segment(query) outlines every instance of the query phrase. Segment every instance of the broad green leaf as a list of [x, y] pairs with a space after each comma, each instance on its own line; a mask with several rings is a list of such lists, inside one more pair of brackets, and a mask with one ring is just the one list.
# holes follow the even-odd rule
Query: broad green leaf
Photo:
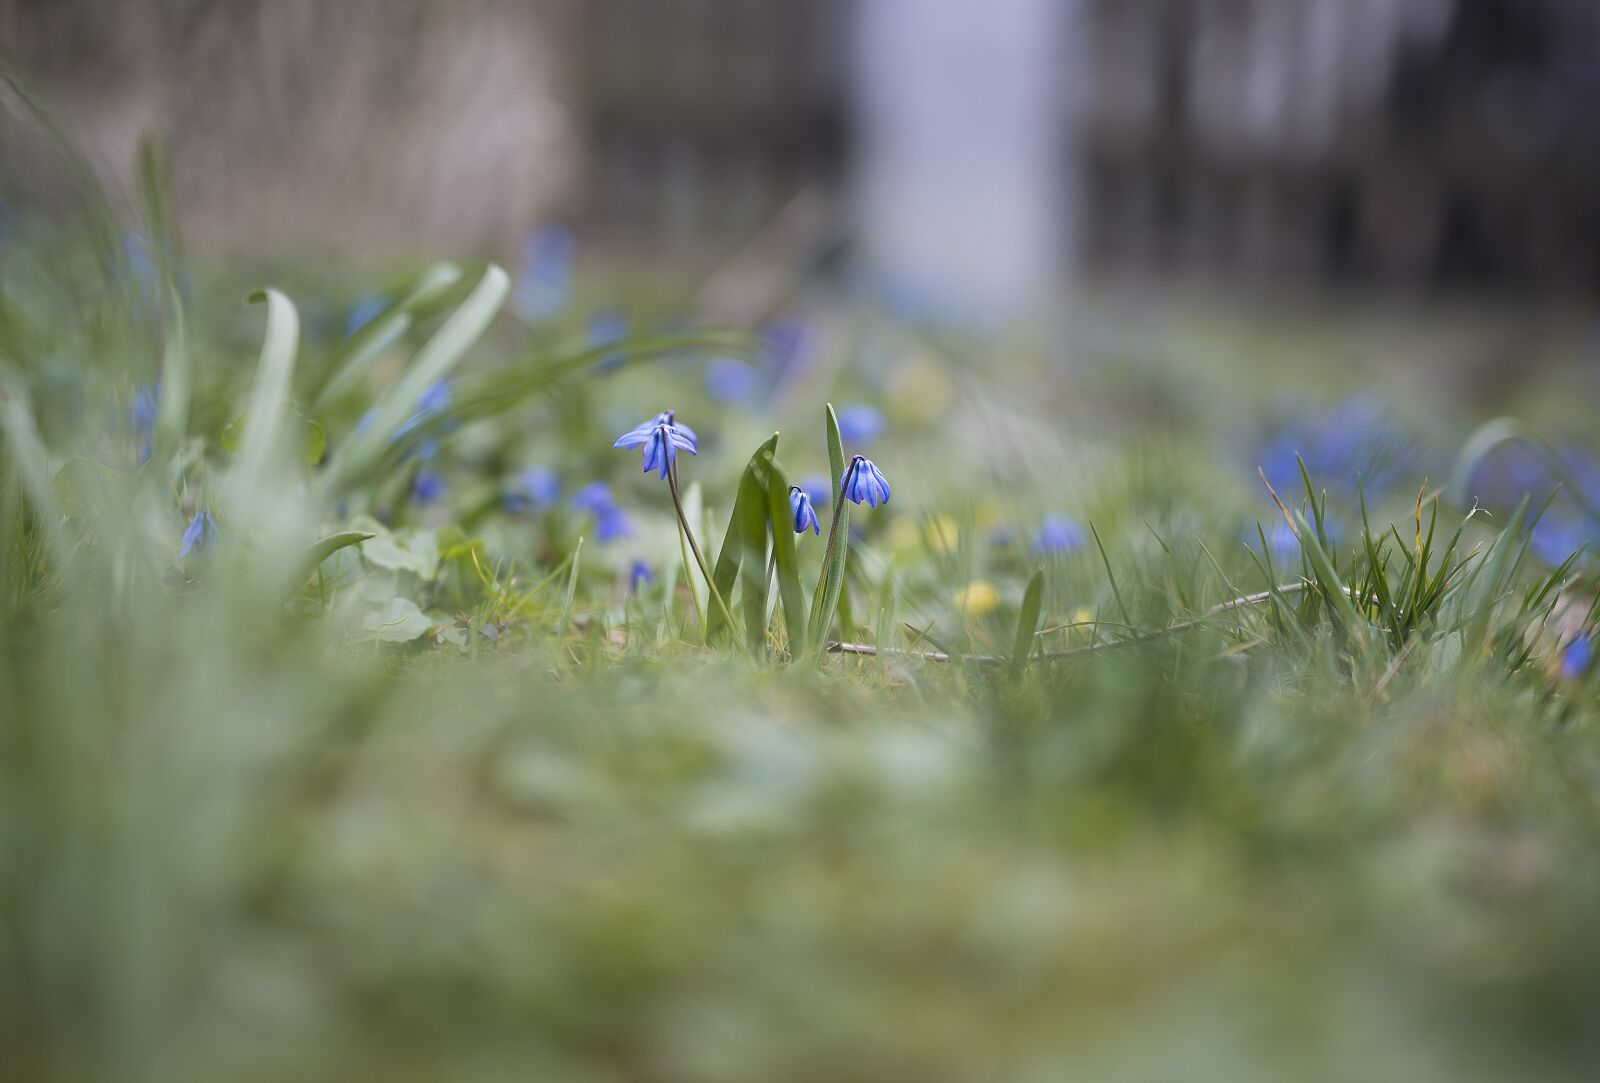
[[52, 486], [63, 514], [74, 519], [106, 518], [108, 513], [127, 506], [125, 481], [116, 470], [98, 461], [85, 458], [73, 458], [63, 465], [52, 478]]
[[844, 585], [845, 568], [849, 544], [849, 505], [841, 496], [845, 467], [844, 454], [835, 411], [830, 402], [825, 409], [826, 437], [832, 478], [834, 511], [827, 535], [827, 546], [822, 570], [812, 603], [811, 632], [814, 647], [819, 650], [826, 642]]
[[779, 594], [783, 607], [791, 654], [799, 654], [808, 645], [807, 621], [808, 616], [801, 586], [789, 498], [789, 483], [781, 468], [773, 461], [768, 469], [768, 511], [772, 534], [772, 548]]
[[1011, 674], [1013, 679], [1020, 678], [1031, 655], [1040, 615], [1043, 580], [1043, 569], [1036, 571], [1029, 581], [1025, 589], [1014, 640], [1011, 662]]
[[410, 528], [404, 528], [391, 532], [372, 519], [361, 517], [354, 522], [359, 531], [371, 535], [359, 543], [362, 556], [375, 567], [396, 571], [409, 572], [429, 582], [436, 576], [440, 557], [436, 536], [432, 532]]
[[[728, 528], [713, 571], [714, 588], [724, 601], [730, 598], [741, 568], [748, 559], [759, 565], [764, 557], [764, 541], [755, 546], [756, 554], [751, 556], [749, 539], [754, 531], [751, 524], [759, 521], [763, 530], [766, 518], [767, 492], [766, 476], [778, 441], [778, 434], [774, 433], [752, 456], [740, 480]], [[706, 642], [711, 643], [724, 629], [728, 619], [713, 597], [707, 612]], [[758, 624], [765, 616], [765, 569], [763, 565], [756, 573], [760, 580], [761, 613], [756, 617]], [[755, 629], [750, 634], [758, 637], [762, 629]], [[752, 589], [751, 582], [747, 580], [746, 590]]]
[[432, 627], [432, 623], [414, 602], [404, 597], [394, 597], [380, 608], [367, 614], [363, 622], [364, 629], [373, 634], [378, 640], [390, 642], [409, 642], [422, 636]]

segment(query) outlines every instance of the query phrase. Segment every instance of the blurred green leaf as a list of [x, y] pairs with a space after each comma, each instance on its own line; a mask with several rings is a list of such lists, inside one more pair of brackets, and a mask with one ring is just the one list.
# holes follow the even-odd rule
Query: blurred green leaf
[[414, 602], [404, 597], [394, 597], [380, 608], [367, 614], [363, 622], [363, 628], [379, 640], [389, 642], [409, 642], [422, 636], [432, 627], [432, 623]]
[[[764, 558], [768, 467], [776, 448], [779, 434], [775, 433], [754, 452], [741, 476], [728, 526], [713, 572], [714, 590], [724, 599], [730, 599], [742, 567], [746, 569], [745, 589], [747, 594], [746, 613], [747, 619], [754, 613], [757, 624], [763, 623], [765, 611], [765, 567], [750, 569], [748, 563], [761, 565]], [[714, 603], [707, 611], [706, 643], [713, 643], [726, 629], [727, 618]], [[764, 632], [763, 628], [746, 630], [754, 643]], [[752, 572], [760, 581], [759, 586], [752, 581]], [[752, 603], [759, 599], [759, 613]]]
[[811, 630], [814, 647], [819, 650], [827, 641], [844, 584], [849, 545], [849, 502], [841, 498], [845, 467], [845, 461], [837, 418], [830, 402], [825, 408], [825, 430], [832, 482], [834, 513], [829, 527], [823, 567], [813, 598], [811, 621]]
[[784, 612], [791, 654], [798, 654], [808, 648], [807, 611], [802, 592], [789, 496], [789, 482], [780, 466], [774, 461], [768, 465], [768, 516], [771, 524], [772, 546], [777, 581]]

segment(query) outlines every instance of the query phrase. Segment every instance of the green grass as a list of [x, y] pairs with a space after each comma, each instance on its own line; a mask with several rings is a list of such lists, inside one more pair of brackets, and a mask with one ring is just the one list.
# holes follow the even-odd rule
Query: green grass
[[[758, 408], [720, 408], [700, 390], [696, 357], [749, 344], [724, 332], [641, 337], [613, 372], [573, 325], [523, 329], [497, 318], [503, 274], [441, 265], [389, 283], [396, 303], [348, 340], [319, 293], [286, 280], [247, 306], [216, 277], [183, 283], [176, 258], [143, 279], [93, 232], [31, 225], [0, 251], [0, 589], [0, 1040], [11, 1078], [641, 1080], [1590, 1079], [1600, 1065], [1591, 1019], [1600, 991], [1600, 737], [1596, 676], [1558, 677], [1560, 645], [1596, 622], [1587, 555], [1553, 568], [1530, 556], [1520, 516], [1471, 514], [1471, 496], [1405, 477], [1394, 492], [1331, 497], [1309, 475], [1276, 506], [1219, 446], [1222, 385], [1153, 410], [1146, 425], [1096, 417], [1107, 400], [1143, 397], [1150, 372], [1053, 373], [1028, 357], [956, 356], [862, 316], [834, 317], [835, 344]], [[893, 433], [871, 452], [896, 487], [886, 509], [855, 508], [834, 541], [780, 531], [787, 481], [848, 463], [829, 402], [882, 396]], [[701, 432], [701, 455], [680, 457], [683, 505], [728, 611], [725, 616], [680, 542], [672, 499], [611, 440], [666, 405]], [[531, 516], [501, 508], [506, 482], [530, 462], [557, 469], [566, 489], [610, 479], [636, 533], [609, 543], [568, 502]], [[1025, 534], [1046, 514], [1066, 511], [1086, 525], [1087, 545], [1047, 560], [1029, 555]], [[450, 495], [424, 506], [407, 497], [428, 439]], [[162, 373], [148, 463], [128, 408]], [[183, 527], [200, 508], [215, 513], [218, 535], [195, 556], [178, 557]], [[449, 374], [449, 407], [410, 425], [419, 393]], [[147, 229], [163, 238], [172, 218], [149, 166]], [[1268, 544], [1280, 518], [1298, 535], [1287, 553]], [[871, 355], [887, 339], [902, 358], [885, 369]], [[655, 578], [629, 590], [636, 557]]]

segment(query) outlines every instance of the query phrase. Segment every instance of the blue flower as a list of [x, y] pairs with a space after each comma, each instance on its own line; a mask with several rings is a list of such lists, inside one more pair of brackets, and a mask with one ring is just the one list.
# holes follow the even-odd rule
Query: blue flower
[[610, 487], [605, 481], [595, 481], [581, 488], [571, 497], [571, 504], [575, 509], [599, 515], [616, 507]]
[[1085, 538], [1081, 527], [1073, 520], [1063, 515], [1050, 515], [1043, 520], [1031, 543], [1032, 554], [1040, 556], [1069, 554], [1082, 546]]
[[130, 419], [135, 430], [141, 437], [140, 463], [144, 464], [151, 458], [153, 450], [153, 432], [158, 413], [162, 385], [159, 378], [154, 387], [142, 386], [136, 389], [130, 412]]
[[442, 498], [447, 490], [446, 481], [440, 473], [430, 467], [419, 469], [413, 480], [412, 491], [412, 500], [419, 504], [431, 504]]
[[791, 486], [789, 492], [794, 532], [801, 535], [808, 527], [816, 534], [820, 534], [820, 524], [811, 498], [800, 486]]
[[746, 401], [754, 396], [758, 387], [757, 373], [751, 366], [742, 361], [732, 358], [721, 358], [710, 361], [706, 368], [705, 383], [708, 393], [719, 402], [736, 403]]
[[614, 444], [614, 448], [630, 449], [643, 447], [642, 468], [645, 473], [656, 470], [660, 478], [667, 478], [678, 448], [697, 455], [697, 439], [692, 429], [675, 423], [673, 412], [669, 409], [618, 438]]
[[370, 293], [357, 300], [351, 307], [346, 316], [344, 327], [346, 336], [351, 336], [357, 333], [386, 309], [390, 303], [389, 298], [381, 293]]
[[829, 477], [819, 474], [812, 474], [800, 478], [799, 486], [811, 500], [814, 505], [830, 505], [832, 496], [832, 485]]
[[1560, 566], [1590, 540], [1576, 518], [1548, 510], [1533, 526], [1529, 540], [1530, 550], [1541, 560], [1553, 566]]
[[875, 508], [890, 501], [890, 486], [883, 474], [871, 461], [857, 454], [845, 475], [842, 486], [844, 497], [859, 505], [864, 502]]
[[772, 321], [764, 327], [760, 335], [759, 355], [761, 362], [775, 372], [780, 380], [792, 372], [802, 371], [810, 360], [813, 337], [806, 323], [797, 319], [783, 318]]
[[592, 514], [596, 520], [596, 536], [598, 541], [606, 542], [631, 536], [632, 528], [627, 516], [616, 504], [609, 485], [604, 482], [597, 481], [583, 487], [574, 494], [571, 501], [573, 508]]
[[179, 558], [185, 559], [202, 551], [217, 532], [217, 525], [208, 510], [200, 510], [193, 515], [182, 536]]
[[1562, 652], [1559, 672], [1562, 679], [1568, 681], [1577, 681], [1587, 672], [1593, 660], [1594, 646], [1592, 636], [1581, 635], [1571, 640]]
[[[398, 440], [416, 430], [431, 418], [447, 409], [452, 399], [448, 381], [440, 380], [431, 385], [420, 394], [413, 412], [397, 428], [392, 439]], [[358, 420], [355, 430], [358, 434], [369, 428], [378, 417], [378, 407], [366, 411]]]
[[547, 319], [557, 314], [566, 303], [570, 287], [571, 268], [576, 247], [572, 233], [562, 226], [544, 226], [531, 231], [522, 242], [518, 281], [512, 303], [518, 313], [528, 320]]
[[839, 411], [837, 417], [840, 435], [843, 442], [850, 445], [864, 445], [869, 444], [883, 434], [886, 428], [885, 418], [878, 410], [866, 405], [854, 405], [845, 407]]
[[554, 504], [560, 497], [560, 483], [556, 474], [547, 468], [534, 466], [524, 470], [517, 476], [512, 489], [503, 496], [502, 503], [506, 511], [514, 513], [542, 510]]
[[636, 558], [631, 564], [629, 571], [629, 590], [637, 595], [643, 586], [647, 586], [653, 583], [654, 579], [652, 570], [644, 560]]
[[603, 543], [629, 537], [633, 534], [631, 523], [624, 511], [617, 507], [611, 507], [598, 513], [596, 517], [596, 539]]

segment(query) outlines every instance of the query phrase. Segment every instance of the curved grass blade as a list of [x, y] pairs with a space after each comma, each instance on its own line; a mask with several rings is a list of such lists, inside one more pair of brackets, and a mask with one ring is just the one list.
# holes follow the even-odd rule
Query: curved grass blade
[[443, 261], [430, 266], [406, 295], [389, 306], [340, 344], [328, 360], [319, 379], [309, 391], [310, 410], [313, 414], [349, 390], [367, 373], [373, 362], [411, 326], [415, 313], [433, 303], [461, 280], [461, 272], [455, 265]]
[[808, 644], [807, 623], [808, 615], [800, 582], [794, 532], [790, 527], [791, 517], [788, 480], [781, 468], [774, 461], [768, 469], [768, 515], [772, 532], [772, 549], [779, 594], [783, 607], [791, 654], [797, 653]]
[[845, 463], [838, 422], [833, 406], [830, 402], [825, 408], [826, 437], [834, 495], [834, 511], [828, 534], [828, 548], [824, 555], [824, 564], [813, 599], [811, 621], [812, 646], [820, 653], [832, 624], [842, 590], [849, 543], [849, 510], [842, 492]]
[[252, 293], [246, 300], [253, 303], [265, 301], [267, 308], [267, 325], [255, 378], [246, 409], [244, 426], [228, 487], [227, 497], [231, 512], [241, 513], [277, 464], [286, 415], [299, 331], [298, 315], [292, 301], [274, 288]]
[[466, 352], [480, 338], [503, 303], [509, 289], [509, 278], [503, 270], [492, 263], [471, 293], [420, 350], [406, 371], [379, 401], [372, 424], [354, 434], [342, 450], [334, 452], [324, 484], [330, 492], [338, 492], [360, 478], [382, 460], [393, 436], [411, 415], [426, 389], [449, 374]]
[[378, 535], [365, 531], [345, 531], [323, 538], [308, 549], [302, 561], [304, 572], [299, 578], [303, 579], [317, 569], [333, 553], [350, 546], [359, 544]]
[[557, 636], [565, 634], [570, 624], [581, 563], [581, 553], [584, 539], [580, 536], [577, 541], [570, 559], [570, 568], [566, 585], [561, 616], [556, 631]]

